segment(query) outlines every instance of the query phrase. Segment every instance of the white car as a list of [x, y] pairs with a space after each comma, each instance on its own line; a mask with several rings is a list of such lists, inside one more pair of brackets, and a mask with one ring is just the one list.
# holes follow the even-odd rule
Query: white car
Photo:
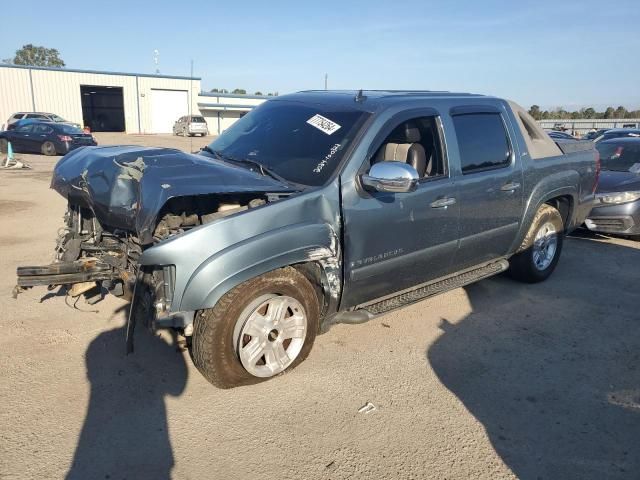
[[173, 127], [173, 134], [176, 135], [190, 136], [199, 135], [204, 136], [208, 135], [208, 128], [204, 117], [193, 115], [187, 115], [179, 118], [175, 123]]

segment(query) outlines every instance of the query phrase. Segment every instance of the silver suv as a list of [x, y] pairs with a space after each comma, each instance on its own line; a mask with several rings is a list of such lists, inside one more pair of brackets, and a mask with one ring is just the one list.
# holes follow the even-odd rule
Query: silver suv
[[49, 121], [59, 123], [67, 123], [78, 126], [78, 125], [68, 121], [57, 115], [52, 113], [40, 112], [17, 112], [10, 117], [7, 121], [6, 126], [6, 130], [12, 129], [15, 123], [21, 120], [26, 119]]
[[205, 119], [201, 116], [187, 115], [179, 118], [175, 123], [173, 127], [173, 134], [187, 136], [199, 135], [204, 136], [208, 135], [208, 128]]

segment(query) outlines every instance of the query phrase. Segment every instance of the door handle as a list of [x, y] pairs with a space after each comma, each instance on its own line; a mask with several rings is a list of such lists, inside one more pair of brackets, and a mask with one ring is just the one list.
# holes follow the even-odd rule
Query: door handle
[[520, 183], [516, 182], [509, 182], [511, 183], [504, 184], [501, 188], [500, 190], [506, 192], [512, 192], [520, 188]]
[[446, 197], [434, 201], [429, 205], [433, 208], [447, 208], [447, 207], [455, 204], [457, 200], [453, 197]]

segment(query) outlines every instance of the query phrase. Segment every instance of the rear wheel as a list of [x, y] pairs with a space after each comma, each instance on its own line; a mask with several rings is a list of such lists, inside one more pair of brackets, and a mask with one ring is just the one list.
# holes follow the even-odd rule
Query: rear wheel
[[287, 267], [266, 274], [241, 284], [223, 296], [214, 308], [200, 311], [195, 318], [191, 349], [194, 364], [210, 383], [222, 388], [228, 388], [260, 382], [293, 369], [307, 357], [313, 345], [319, 325], [319, 306], [315, 290], [306, 277], [293, 268]]
[[558, 210], [551, 206], [545, 204], [540, 207], [533, 220], [530, 229], [525, 238], [519, 252], [510, 259], [510, 267], [508, 272], [511, 277], [517, 280], [529, 283], [534, 283], [546, 280], [552, 273], [556, 267], [562, 250], [564, 233], [564, 222]]
[[55, 146], [52, 142], [48, 141], [47, 141], [42, 144], [41, 149], [42, 154], [49, 156], [52, 156], [57, 154]]

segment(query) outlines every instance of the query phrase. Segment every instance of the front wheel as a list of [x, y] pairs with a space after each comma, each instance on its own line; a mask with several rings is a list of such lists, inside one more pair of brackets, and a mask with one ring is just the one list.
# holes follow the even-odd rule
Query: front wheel
[[239, 285], [223, 296], [214, 308], [198, 312], [195, 319], [191, 348], [192, 358], [196, 367], [213, 384], [221, 388], [228, 388], [257, 383], [291, 370], [303, 361], [311, 351], [319, 325], [319, 312], [318, 299], [314, 288], [304, 275], [293, 268], [287, 267], [268, 273]]
[[563, 244], [564, 232], [564, 222], [558, 210], [546, 204], [540, 207], [524, 240], [519, 252], [510, 259], [510, 267], [508, 272], [511, 277], [517, 280], [529, 283], [537, 283], [545, 280], [552, 274], [559, 260]]

